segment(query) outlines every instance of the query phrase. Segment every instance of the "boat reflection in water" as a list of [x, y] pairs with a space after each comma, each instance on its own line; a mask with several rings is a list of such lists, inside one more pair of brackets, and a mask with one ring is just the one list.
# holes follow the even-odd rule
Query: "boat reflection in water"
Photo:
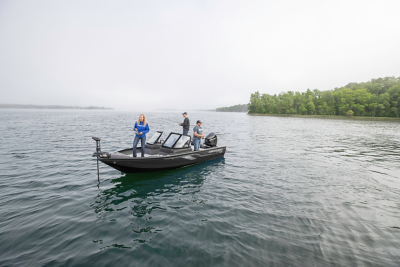
[[[128, 174], [111, 180], [112, 187], [101, 191], [91, 205], [97, 216], [96, 236], [93, 242], [98, 244], [100, 249], [106, 249], [111, 247], [126, 248], [134, 248], [155, 238], [161, 237], [164, 230], [177, 224], [181, 226], [178, 218], [184, 220], [186, 212], [191, 214], [195, 212], [190, 206], [204, 204], [207, 200], [201, 199], [197, 196], [208, 176], [214, 175], [223, 167], [225, 162], [224, 157], [199, 165], [167, 171], [137, 174]], [[132, 227], [131, 235], [126, 235], [127, 231], [120, 231], [121, 228]], [[107, 237], [114, 236], [113, 240], [102, 240], [103, 236]]]

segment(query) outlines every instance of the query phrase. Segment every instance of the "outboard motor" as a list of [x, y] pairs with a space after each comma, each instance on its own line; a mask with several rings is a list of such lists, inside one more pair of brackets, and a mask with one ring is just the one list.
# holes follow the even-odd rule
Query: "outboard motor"
[[217, 136], [216, 134], [212, 132], [213, 133], [209, 133], [205, 138], [204, 144], [207, 146], [212, 147], [217, 146]]

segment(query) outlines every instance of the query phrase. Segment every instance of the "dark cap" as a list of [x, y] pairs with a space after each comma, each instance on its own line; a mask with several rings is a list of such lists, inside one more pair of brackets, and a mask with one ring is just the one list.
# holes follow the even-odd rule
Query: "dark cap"
[[187, 115], [187, 112], [183, 112], [185, 113], [182, 113], [182, 115]]
[[201, 120], [197, 120], [196, 125], [198, 123], [202, 124], [202, 121]]

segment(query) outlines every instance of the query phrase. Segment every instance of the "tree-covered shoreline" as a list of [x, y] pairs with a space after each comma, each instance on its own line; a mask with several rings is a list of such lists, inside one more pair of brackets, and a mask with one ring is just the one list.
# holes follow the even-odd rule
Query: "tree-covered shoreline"
[[251, 95], [248, 107], [249, 114], [288, 114], [311, 115], [353, 116], [374, 117], [395, 117], [399, 118], [400, 104], [400, 77], [393, 77], [388, 77], [373, 79], [367, 82], [359, 83], [350, 83], [345, 86], [331, 90], [321, 91], [317, 89], [311, 90], [309, 89], [305, 92], [298, 92], [290, 91], [281, 93], [277, 95], [261, 94], [257, 91]]
[[247, 112], [248, 110], [248, 104], [240, 104], [232, 106], [228, 107], [224, 107], [218, 108], [215, 110], [218, 112]]

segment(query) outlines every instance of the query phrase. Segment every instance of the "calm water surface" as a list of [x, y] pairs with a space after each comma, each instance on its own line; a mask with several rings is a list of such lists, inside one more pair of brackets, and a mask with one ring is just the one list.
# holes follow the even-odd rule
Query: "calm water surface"
[[[359, 121], [303, 118], [255, 117], [240, 113], [189, 112], [191, 122], [202, 118], [205, 133], [218, 132], [219, 144], [229, 146], [225, 158], [177, 170], [145, 174], [123, 174], [103, 164], [100, 165], [101, 183], [97, 182], [96, 160], [90, 156], [96, 150], [92, 136], [102, 137], [102, 151], [113, 151], [131, 146], [133, 139], [132, 127], [139, 114], [113, 111], [0, 110], [1, 153], [0, 172], [0, 266], [264, 266], [400, 266], [400, 122]], [[170, 121], [182, 121], [180, 112], [146, 112], [151, 130], [180, 131], [180, 127]]]

